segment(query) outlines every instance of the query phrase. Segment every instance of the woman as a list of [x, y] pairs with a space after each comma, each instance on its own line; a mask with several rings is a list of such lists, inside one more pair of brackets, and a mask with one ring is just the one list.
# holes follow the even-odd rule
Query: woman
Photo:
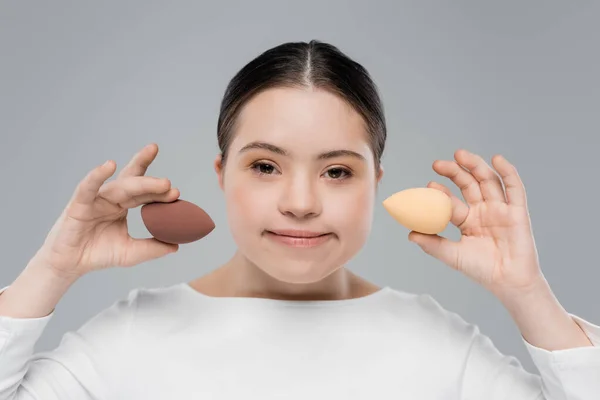
[[214, 164], [219, 183], [224, 193], [231, 232], [238, 248], [230, 261], [194, 281], [163, 288], [139, 289], [91, 319], [76, 332], [68, 332], [55, 350], [32, 355], [32, 350], [64, 293], [79, 278], [92, 271], [115, 266], [128, 267], [175, 252], [179, 246], [129, 237], [126, 221], [127, 210], [150, 202], [171, 202], [180, 196], [167, 180], [144, 175], [159, 150], [153, 143], [140, 151], [112, 182], [116, 167], [112, 160], [92, 170], [76, 188], [74, 195], [43, 244], [20, 275], [0, 297], [0, 399], [251, 399], [591, 399], [600, 398], [600, 327], [567, 313], [553, 296], [540, 268], [529, 221], [524, 188], [514, 167], [500, 155], [491, 160], [495, 171], [478, 156], [462, 150], [456, 152], [454, 161], [435, 161], [433, 169], [460, 187], [465, 203], [438, 182], [428, 186], [444, 191], [454, 200], [452, 222], [463, 233], [459, 242], [413, 232], [408, 237], [433, 256], [486, 287], [509, 309], [541, 374], [527, 374], [516, 359], [500, 354], [486, 336], [426, 295], [417, 295], [375, 285], [345, 269], [346, 263], [361, 249], [370, 230], [377, 186], [383, 175], [381, 160], [386, 138], [386, 125], [378, 93], [367, 72], [333, 46], [315, 41], [283, 44], [260, 55], [233, 77], [224, 97], [218, 124], [218, 142], [221, 150]]

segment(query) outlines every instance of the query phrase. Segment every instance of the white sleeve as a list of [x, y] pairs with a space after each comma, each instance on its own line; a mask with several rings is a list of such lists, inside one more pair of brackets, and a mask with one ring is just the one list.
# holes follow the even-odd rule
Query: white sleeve
[[522, 339], [540, 374], [531, 374], [523, 368], [517, 358], [500, 353], [487, 336], [481, 334], [476, 326], [470, 325], [471, 339], [463, 376], [462, 400], [498, 400], [503, 399], [526, 400], [600, 400], [600, 331], [599, 327], [572, 315], [585, 331], [594, 346], [552, 351], [548, 351], [534, 346]]
[[34, 353], [34, 347], [54, 313], [41, 318], [15, 318], [0, 316], [0, 400], [56, 400], [75, 399], [82, 400], [118, 398], [118, 394], [113, 391], [121, 373], [119, 367], [124, 368], [116, 357], [123, 355], [126, 348], [127, 334], [135, 310], [133, 305], [137, 290], [129, 292], [128, 298], [117, 302], [92, 318], [76, 331], [66, 333], [56, 349], [44, 352]]
[[530, 354], [541, 375], [544, 398], [552, 400], [559, 399], [595, 400], [600, 399], [600, 327], [570, 313], [570, 315], [586, 334], [593, 346], [583, 347], [553, 351], [549, 351], [532, 345], [523, 339]]

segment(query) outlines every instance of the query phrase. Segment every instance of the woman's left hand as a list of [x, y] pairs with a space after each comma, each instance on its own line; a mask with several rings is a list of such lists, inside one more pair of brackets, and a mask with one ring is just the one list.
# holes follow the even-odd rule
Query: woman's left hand
[[432, 181], [427, 186], [445, 192], [452, 200], [453, 207], [451, 223], [459, 228], [462, 237], [457, 242], [437, 235], [425, 235], [413, 231], [409, 235], [409, 239], [417, 244], [427, 253], [466, 275], [496, 294], [516, 293], [534, 287], [544, 280], [540, 267], [528, 210], [525, 189], [515, 167], [499, 154], [492, 158], [493, 169], [479, 156], [462, 149], [455, 152], [455, 161], [437, 160], [432, 164], [435, 172], [453, 181], [460, 188], [465, 202], [458, 198], [444, 185]]

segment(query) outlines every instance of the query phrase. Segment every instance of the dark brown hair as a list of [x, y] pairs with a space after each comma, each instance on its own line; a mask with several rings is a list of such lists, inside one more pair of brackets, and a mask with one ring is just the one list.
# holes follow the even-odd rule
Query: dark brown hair
[[221, 105], [217, 131], [218, 143], [221, 152], [223, 166], [226, 162], [228, 149], [234, 135], [237, 117], [246, 102], [261, 91], [276, 87], [314, 87], [331, 91], [351, 105], [364, 119], [375, 161], [376, 172], [378, 170], [385, 145], [387, 133], [383, 107], [377, 88], [366, 69], [343, 53], [335, 46], [315, 40], [308, 42], [292, 42], [281, 44], [262, 53], [242, 68], [232, 79], [226, 89]]

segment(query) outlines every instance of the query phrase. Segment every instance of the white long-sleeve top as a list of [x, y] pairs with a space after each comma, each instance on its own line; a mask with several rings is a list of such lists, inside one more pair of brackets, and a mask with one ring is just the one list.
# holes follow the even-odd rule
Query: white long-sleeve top
[[212, 297], [196, 292], [186, 282], [162, 288], [138, 289], [93, 317], [77, 330], [65, 333], [58, 347], [50, 351], [34, 353], [34, 346], [54, 313], [41, 318], [20, 318], [0, 317], [0, 399], [22, 400], [157, 399], [239, 400], [374, 399], [449, 400], [453, 399], [568, 400], [600, 400], [600, 328], [572, 314], [595, 346], [548, 352], [524, 342], [541, 375], [528, 373], [516, 358], [501, 354], [487, 337], [456, 314], [443, 309], [430, 295], [413, 294], [386, 287], [376, 293], [357, 299], [325, 301], [295, 301], [258, 298], [234, 298]]

